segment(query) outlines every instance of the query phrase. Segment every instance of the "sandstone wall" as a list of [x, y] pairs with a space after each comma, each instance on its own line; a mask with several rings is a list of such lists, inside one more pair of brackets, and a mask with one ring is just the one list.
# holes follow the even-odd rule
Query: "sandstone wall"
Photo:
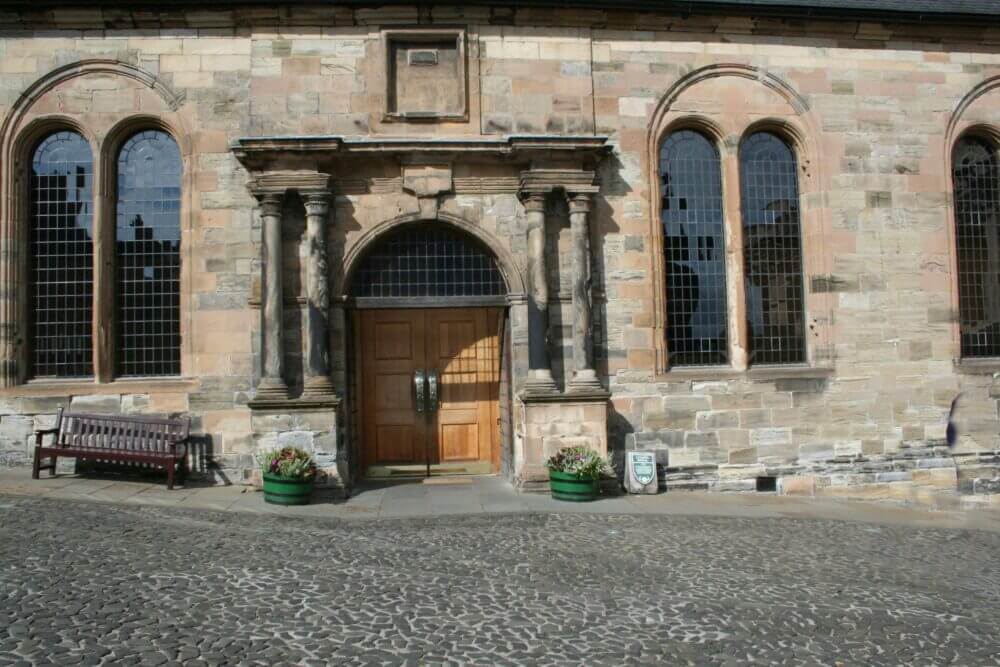
[[[743, 477], [856, 462], [940, 445], [949, 401], [963, 391], [961, 453], [997, 450], [1000, 439], [993, 375], [1000, 365], [959, 365], [948, 153], [959, 132], [976, 123], [1000, 130], [1000, 41], [994, 30], [695, 17], [687, 19], [618, 13], [436, 7], [432, 10], [261, 9], [180, 13], [67, 10], [44, 15], [0, 14], [0, 114], [21, 113], [2, 139], [8, 145], [35, 119], [65, 117], [85, 128], [98, 156], [121, 122], [138, 115], [160, 118], [177, 136], [185, 161], [183, 380], [21, 387], [0, 392], [0, 458], [9, 465], [26, 461], [30, 429], [61, 405], [192, 414], [209, 447], [234, 472], [247, 466], [252, 440], [248, 401], [259, 369], [259, 229], [243, 171], [228, 148], [236, 137], [275, 134], [414, 135], [607, 134], [616, 149], [601, 171], [602, 191], [593, 212], [599, 363], [613, 394], [609, 446], [656, 448], [671, 467], [736, 466]], [[664, 369], [654, 163], [657, 141], [670, 128], [691, 118], [717, 133], [723, 155], [728, 224], [739, 221], [735, 154], [741, 134], [760, 120], [784, 124], [799, 142], [811, 371], [740, 368], [699, 372]], [[386, 123], [381, 28], [416, 24], [465, 26], [468, 51], [469, 122]], [[484, 195], [473, 190], [447, 198], [443, 209], [480, 226], [518, 257], [524, 253], [523, 213], [512, 191]], [[341, 258], [361, 232], [413, 205], [403, 194], [375, 189], [338, 193], [330, 251]], [[566, 214], [554, 203], [550, 244], [558, 293], [569, 296]], [[17, 100], [37, 81], [63, 66], [96, 59], [125, 63], [60, 78], [27, 106]], [[555, 351], [557, 375], [570, 360], [567, 306], [552, 318], [561, 343]], [[338, 385], [347, 387], [347, 358], [334, 352]], [[289, 272], [300, 229], [285, 230]], [[739, 317], [741, 291], [729, 295]], [[292, 322], [289, 346], [300, 344]]]

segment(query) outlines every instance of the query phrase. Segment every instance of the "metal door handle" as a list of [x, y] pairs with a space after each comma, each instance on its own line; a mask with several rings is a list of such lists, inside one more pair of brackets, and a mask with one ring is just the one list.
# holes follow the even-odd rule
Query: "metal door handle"
[[438, 410], [438, 374], [434, 371], [430, 371], [428, 374], [429, 398], [429, 411], [434, 412]]
[[426, 384], [425, 379], [425, 374], [423, 370], [415, 370], [413, 379], [416, 399], [416, 411], [422, 414], [425, 410], [425, 388]]

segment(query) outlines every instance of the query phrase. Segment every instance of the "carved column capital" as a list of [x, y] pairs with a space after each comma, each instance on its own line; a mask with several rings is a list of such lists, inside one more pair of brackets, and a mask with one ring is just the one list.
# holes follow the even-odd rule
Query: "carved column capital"
[[590, 212], [592, 195], [588, 193], [567, 193], [567, 197], [569, 205], [569, 211], [571, 214], [576, 213], [586, 214]]
[[544, 212], [545, 204], [545, 193], [537, 191], [522, 191], [517, 194], [526, 212], [530, 213], [535, 212]]
[[261, 212], [262, 216], [280, 216], [284, 193], [279, 191], [251, 189], [251, 194], [257, 199]]
[[328, 215], [332, 196], [331, 192], [312, 192], [303, 194], [304, 205], [307, 215], [312, 216], [324, 216]]

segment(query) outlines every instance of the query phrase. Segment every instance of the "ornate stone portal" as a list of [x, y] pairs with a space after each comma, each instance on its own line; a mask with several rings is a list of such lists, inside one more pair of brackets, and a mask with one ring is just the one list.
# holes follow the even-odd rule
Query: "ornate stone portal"
[[[594, 169], [606, 150], [604, 138], [538, 137], [492, 140], [348, 140], [326, 137], [242, 139], [233, 150], [252, 175], [251, 191], [259, 202], [262, 232], [262, 310], [259, 383], [250, 404], [256, 448], [289, 444], [313, 450], [319, 457], [331, 485], [349, 486], [351, 458], [357, 454], [358, 442], [349, 422], [342, 425], [337, 415], [342, 399], [350, 403], [352, 383], [331, 380], [331, 357], [347, 360], [342, 347], [348, 338], [343, 311], [353, 308], [344, 279], [331, 289], [332, 276], [344, 275], [347, 267], [332, 265], [327, 256], [329, 236], [344, 237], [330, 217], [338, 193], [357, 188], [355, 175], [376, 164], [378, 173], [399, 169], [397, 180], [379, 182], [375, 206], [388, 221], [403, 208], [407, 220], [455, 219], [456, 190], [486, 174], [520, 165], [519, 178], [490, 177], [489, 191], [501, 196], [515, 195], [522, 202], [526, 253], [505, 270], [523, 273], [524, 277], [508, 275], [510, 314], [516, 336], [504, 354], [511, 354], [514, 368], [526, 367], [526, 374], [514, 373], [512, 387], [525, 409], [512, 411], [510, 472], [521, 485], [545, 480], [544, 459], [562, 446], [583, 444], [607, 453], [607, 394], [594, 366], [589, 213], [598, 188]], [[549, 264], [555, 261], [545, 250], [552, 223], [546, 216], [546, 201], [552, 197], [564, 197], [570, 215], [572, 374], [560, 382], [553, 374], [552, 351], [562, 343], [551, 335], [550, 312], [562, 300], [549, 283]], [[282, 284], [283, 201], [287, 193], [296, 191], [305, 209], [305, 229], [298, 254], [305, 259], [304, 300], [294, 302]], [[300, 303], [303, 350], [302, 379], [290, 378], [285, 349], [288, 321], [284, 311], [287, 303]], [[527, 345], [517, 344], [517, 331], [526, 331]], [[372, 194], [377, 182], [371, 179], [361, 191]], [[498, 256], [506, 251], [500, 245], [487, 241]], [[301, 384], [301, 394], [293, 397], [290, 388]], [[526, 284], [526, 296], [517, 291]]]

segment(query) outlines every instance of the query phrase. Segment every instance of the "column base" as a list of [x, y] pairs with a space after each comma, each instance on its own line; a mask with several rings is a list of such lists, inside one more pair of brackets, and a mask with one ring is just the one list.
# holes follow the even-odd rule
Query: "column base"
[[529, 375], [522, 385], [524, 394], [534, 396], [558, 394], [558, 388], [550, 371], [546, 369], [535, 369], [529, 371]]
[[256, 400], [283, 400], [289, 397], [288, 387], [282, 379], [278, 378], [268, 378], [266, 377], [261, 379], [257, 387], [255, 397]]
[[567, 393], [580, 394], [590, 396], [597, 394], [606, 394], [608, 393], [604, 388], [593, 369], [587, 369], [575, 372], [574, 376], [567, 384]]
[[306, 377], [304, 380], [302, 397], [306, 398], [325, 398], [334, 396], [335, 393], [331, 378], [325, 375], [323, 376], [316, 376]]

